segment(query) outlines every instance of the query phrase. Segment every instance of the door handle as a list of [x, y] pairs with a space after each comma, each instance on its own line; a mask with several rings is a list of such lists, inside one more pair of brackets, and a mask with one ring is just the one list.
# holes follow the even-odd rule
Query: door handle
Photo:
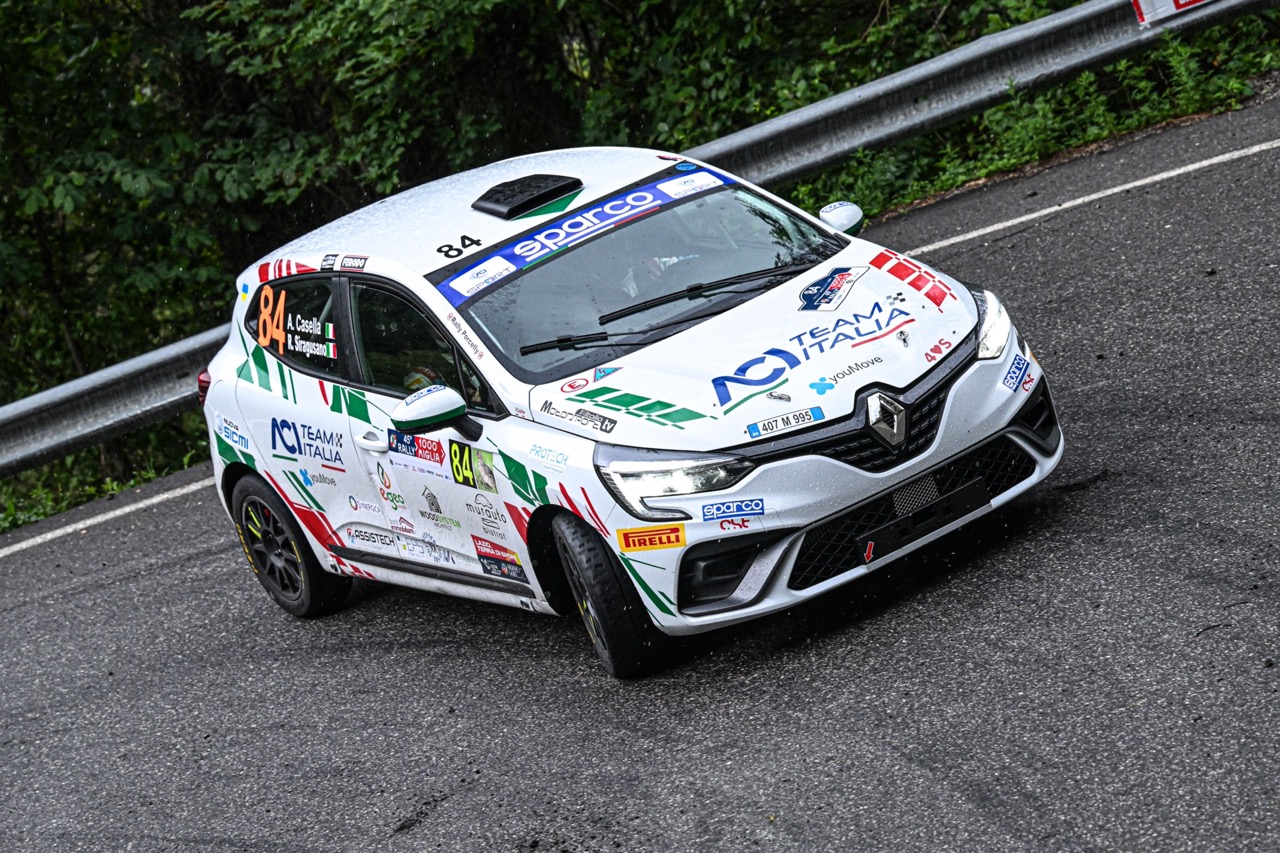
[[372, 431], [368, 431], [362, 436], [356, 435], [354, 439], [355, 444], [362, 449], [371, 453], [380, 454], [384, 454], [388, 453], [389, 449], [386, 439]]

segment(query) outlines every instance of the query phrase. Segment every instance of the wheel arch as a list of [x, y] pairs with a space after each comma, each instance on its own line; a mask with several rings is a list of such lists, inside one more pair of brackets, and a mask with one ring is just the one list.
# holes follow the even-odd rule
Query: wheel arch
[[223, 472], [220, 488], [224, 506], [229, 515], [233, 515], [232, 496], [236, 485], [246, 476], [253, 475], [267, 482], [255, 469], [242, 462], [232, 462], [227, 465]]
[[565, 508], [552, 505], [543, 505], [534, 510], [527, 525], [527, 544], [534, 572], [548, 603], [558, 615], [565, 616], [576, 613], [577, 609], [556, 544], [552, 523], [557, 514], [566, 513], [573, 514]]

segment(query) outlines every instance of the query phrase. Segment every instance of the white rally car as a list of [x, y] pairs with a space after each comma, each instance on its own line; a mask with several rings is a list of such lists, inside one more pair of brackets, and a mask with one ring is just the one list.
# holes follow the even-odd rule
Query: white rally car
[[1047, 476], [1061, 458], [1063, 440], [1044, 375], [996, 296], [856, 237], [862, 212], [844, 201], [813, 217], [714, 166], [657, 151], [594, 147], [512, 159], [420, 186], [352, 213], [277, 250], [240, 276], [230, 338], [201, 380], [219, 491], [258, 579], [280, 606], [299, 617], [320, 614], [338, 606], [355, 576], [550, 613], [580, 612], [596, 650], [612, 674], [630, 677], [660, 665], [665, 637], [700, 632], [778, 611], [842, 585], [1008, 502]]

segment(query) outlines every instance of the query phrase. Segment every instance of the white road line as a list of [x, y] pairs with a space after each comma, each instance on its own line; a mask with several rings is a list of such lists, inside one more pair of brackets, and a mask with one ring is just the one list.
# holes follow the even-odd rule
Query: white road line
[[[1117, 194], [1242, 158], [1280, 148], [1280, 139], [1214, 157], [1069, 201], [1029, 214], [909, 250], [908, 255], [923, 254], [971, 240]], [[213, 486], [213, 481], [199, 481], [63, 528], [30, 539], [0, 550], [0, 559], [61, 537], [180, 496]]]
[[213, 488], [215, 482], [211, 479], [199, 481], [143, 500], [138, 502], [32, 538], [0, 550], [0, 559], [4, 558], [24, 550], [120, 517], [129, 513], [147, 508], [168, 500], [190, 494], [196, 491]]
[[926, 253], [968, 241], [1114, 195], [1224, 163], [1265, 152], [1280, 147], [1280, 139], [1221, 155], [1069, 201], [1026, 215], [923, 246], [908, 250], [907, 254], [913, 255]]

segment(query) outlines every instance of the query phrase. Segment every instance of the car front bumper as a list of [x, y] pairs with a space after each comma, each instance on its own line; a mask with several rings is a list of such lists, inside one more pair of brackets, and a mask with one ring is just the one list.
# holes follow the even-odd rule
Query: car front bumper
[[[972, 362], [950, 381], [931, 444], [914, 458], [875, 474], [826, 455], [803, 454], [765, 462], [731, 490], [663, 499], [661, 507], [681, 509], [696, 520], [686, 524], [687, 544], [681, 550], [622, 555], [630, 573], [639, 580], [655, 623], [669, 635], [693, 634], [749, 620], [798, 604], [857, 578], [938, 539], [1021, 495], [1048, 476], [1062, 458], [1063, 438], [1047, 383], [1031, 354], [1015, 345], [1015, 333], [1003, 358]], [[702, 520], [707, 503], [730, 504], [762, 501], [763, 514]], [[1028, 389], [1004, 385], [1016, 355], [1030, 361], [1034, 381]], [[732, 575], [714, 596], [699, 595], [690, 576], [705, 572]]]

